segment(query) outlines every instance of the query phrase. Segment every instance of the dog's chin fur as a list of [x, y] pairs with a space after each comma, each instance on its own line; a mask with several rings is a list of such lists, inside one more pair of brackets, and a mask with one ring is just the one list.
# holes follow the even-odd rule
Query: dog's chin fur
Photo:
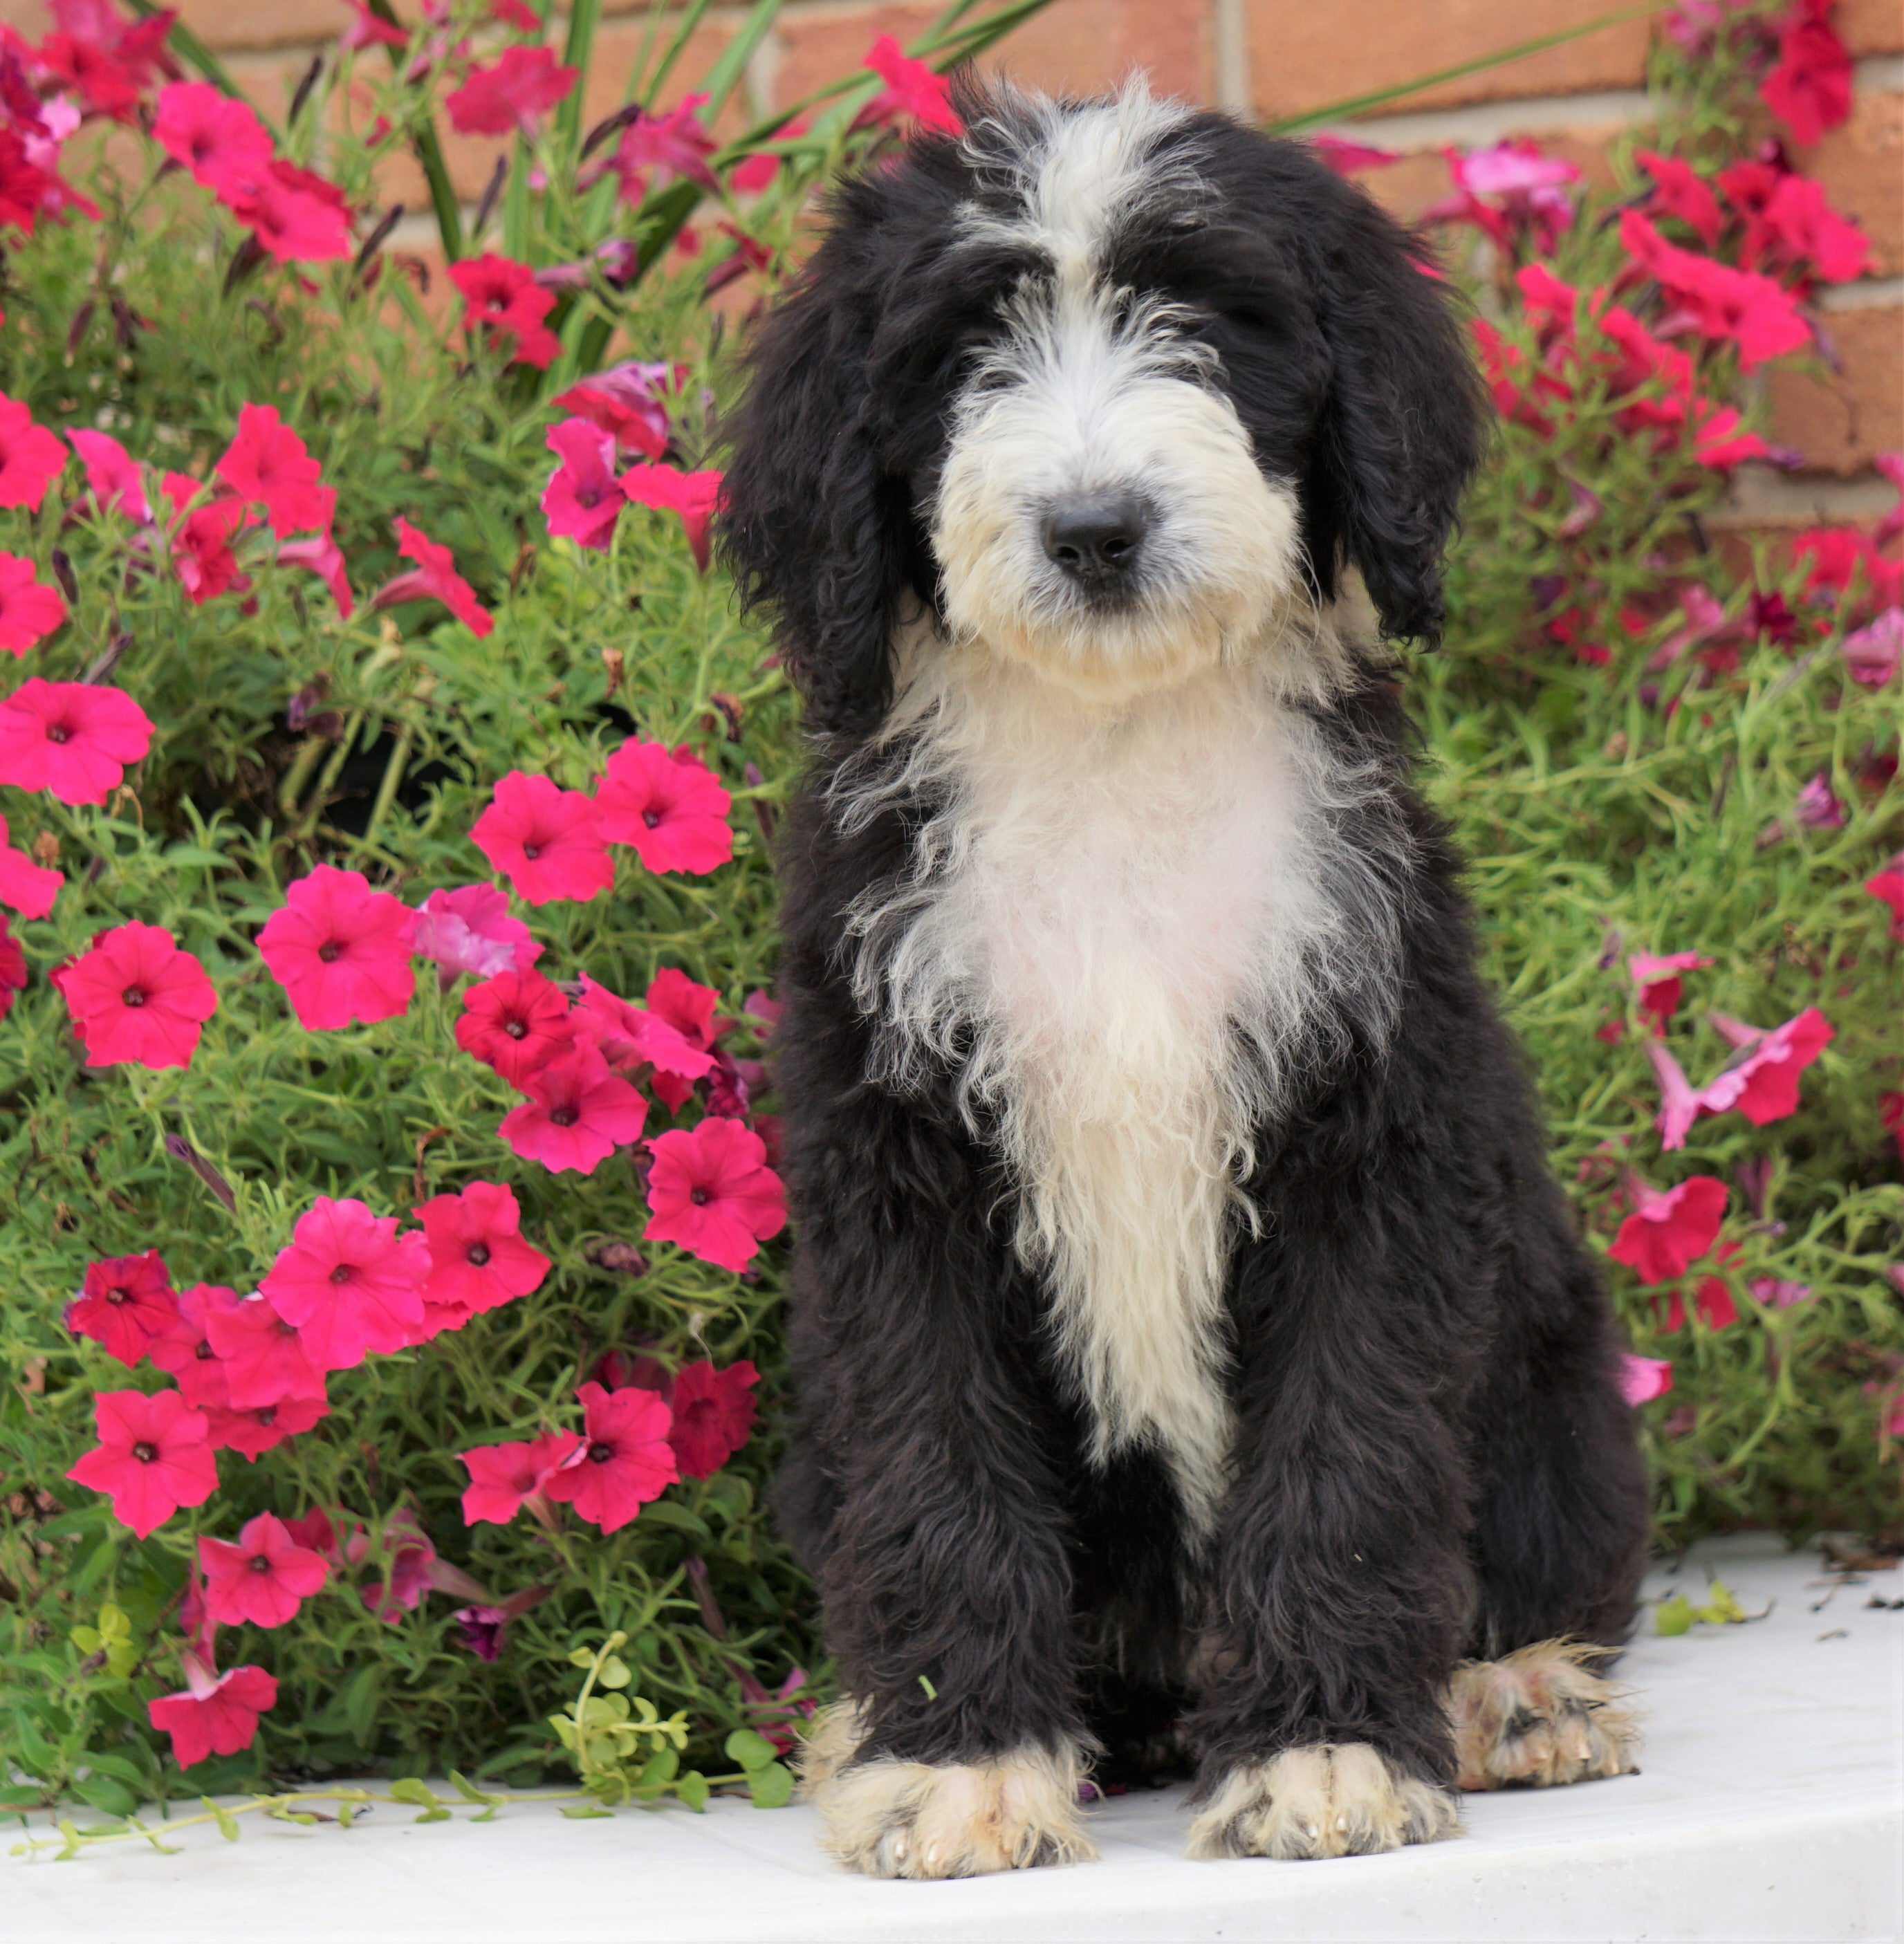
[[1398, 853], [1407, 842], [1376, 774], [1345, 763], [1290, 700], [1345, 680], [1340, 641], [1319, 618], [1211, 667], [1190, 660], [1170, 687], [1110, 700], [1034, 672], [983, 642], [945, 643], [922, 623], [903, 647], [896, 705], [882, 734], [835, 780], [834, 812], [850, 830], [897, 800], [934, 803], [903, 875], [863, 891], [847, 915], [856, 994], [877, 1031], [878, 1059], [890, 1084], [906, 1089], [955, 1064], [967, 1116], [1004, 1155], [1017, 1190], [1017, 1249], [1048, 1287], [1051, 1328], [1090, 1413], [1094, 1460], [1140, 1444], [1164, 1455], [1195, 1528], [1207, 1529], [1224, 1487], [1230, 1431], [1220, 1306], [1225, 1266], [1235, 1233], [1252, 1219], [1238, 1185], [1252, 1162], [1252, 1131], [1278, 1109], [1298, 1072], [1326, 1060], [1346, 1017], [1379, 1044], [1392, 1020], [1397, 914], [1377, 859], [1331, 843], [1334, 821], [1354, 810], [1386, 822]]

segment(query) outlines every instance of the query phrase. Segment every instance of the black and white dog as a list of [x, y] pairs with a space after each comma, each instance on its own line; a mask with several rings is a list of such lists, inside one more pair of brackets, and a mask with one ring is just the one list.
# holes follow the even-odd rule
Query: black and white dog
[[1183, 1749], [1200, 1771], [1191, 1854], [1325, 1856], [1434, 1839], [1458, 1827], [1453, 1786], [1565, 1782], [1629, 1767], [1632, 1730], [1598, 1671], [1631, 1623], [1648, 1509], [1607, 1303], [1553, 1180], [1522, 1063], [1478, 976], [1456, 857], [1410, 783], [1410, 744], [1386, 661], [1337, 629], [1338, 579], [1352, 564], [1389, 637], [1436, 638], [1442, 549], [1482, 438], [1475, 379], [1444, 289], [1404, 233], [1309, 152], [1131, 89], [1084, 104], [967, 89], [964, 137], [925, 139], [840, 192], [829, 234], [758, 339], [726, 484], [725, 543], [750, 598], [771, 601], [817, 749], [785, 845], [780, 1085], [797, 1229], [792, 1330], [803, 1420], [781, 1496], [850, 1693], [809, 1747], [806, 1779], [838, 1856], [872, 1874], [937, 1878], [1090, 1855], [1076, 1785], [1092, 1760], [1114, 1771]]

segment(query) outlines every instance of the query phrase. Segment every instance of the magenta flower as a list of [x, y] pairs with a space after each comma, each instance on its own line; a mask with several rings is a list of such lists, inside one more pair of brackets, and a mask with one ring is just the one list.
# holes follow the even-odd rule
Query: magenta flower
[[355, 249], [342, 191], [322, 178], [288, 161], [273, 160], [262, 174], [239, 191], [225, 190], [220, 196], [238, 220], [251, 228], [260, 246], [280, 263], [316, 262], [350, 257]]
[[49, 789], [60, 801], [69, 804], [102, 804], [122, 780], [125, 767], [142, 759], [149, 748], [153, 726], [137, 703], [117, 688], [93, 684], [50, 681], [34, 676], [0, 704], [0, 781], [27, 790]]
[[205, 1602], [211, 1618], [221, 1625], [251, 1623], [270, 1629], [294, 1618], [304, 1600], [322, 1588], [329, 1569], [321, 1555], [297, 1544], [280, 1519], [266, 1512], [245, 1524], [235, 1545], [207, 1535], [198, 1539], [198, 1555], [205, 1576]]
[[198, 1409], [224, 1408], [230, 1404], [226, 1367], [211, 1342], [207, 1319], [215, 1303], [235, 1304], [238, 1300], [230, 1289], [198, 1283], [178, 1293], [176, 1312], [169, 1322], [151, 1336], [146, 1348], [155, 1366], [172, 1374], [188, 1404]]
[[667, 449], [671, 426], [662, 394], [678, 386], [681, 368], [666, 361], [625, 361], [574, 386], [552, 401], [555, 408], [580, 415], [612, 436], [618, 445], [651, 459], [660, 459]]
[[493, 632], [494, 617], [481, 607], [471, 585], [455, 571], [451, 549], [434, 543], [401, 515], [395, 521], [401, 554], [417, 563], [417, 568], [393, 577], [374, 596], [372, 608], [379, 609], [409, 600], [429, 598], [440, 601], [479, 639]]
[[[658, 972], [645, 994], [645, 1004], [654, 1017], [673, 1028], [693, 1049], [712, 1050], [716, 1037], [715, 1013], [719, 995], [714, 989], [698, 984], [676, 968], [666, 966]], [[692, 1094], [692, 1073], [678, 1061], [657, 1059], [652, 1084], [657, 1097], [672, 1111], [678, 1109]], [[713, 1061], [707, 1071], [712, 1071], [718, 1061]]]
[[241, 500], [263, 504], [273, 532], [281, 540], [297, 532], [313, 530], [329, 533], [337, 501], [335, 490], [320, 483], [320, 466], [294, 430], [283, 424], [275, 408], [248, 403], [241, 405], [236, 435], [214, 469]]
[[57, 982], [72, 1017], [75, 1036], [87, 1046], [88, 1068], [135, 1063], [152, 1069], [189, 1066], [205, 1023], [217, 1007], [217, 994], [200, 961], [159, 927], [131, 921], [100, 934], [92, 949], [57, 974]]
[[417, 955], [435, 961], [448, 978], [466, 972], [487, 979], [507, 970], [525, 971], [531, 967], [543, 951], [524, 924], [510, 915], [506, 897], [491, 884], [475, 884], [451, 890], [432, 891], [419, 909], [414, 948]]
[[320, 1345], [306, 1340], [306, 1333], [283, 1317], [263, 1295], [256, 1293], [241, 1300], [222, 1286], [203, 1288], [201, 1315], [206, 1339], [219, 1362], [224, 1390], [222, 1407], [235, 1411], [250, 1411], [294, 1401], [323, 1402], [326, 1395], [325, 1373], [334, 1367], [325, 1360]]
[[468, 989], [463, 997], [464, 1012], [456, 1024], [455, 1035], [459, 1048], [490, 1066], [511, 1085], [521, 1090], [550, 1059], [569, 1048], [574, 1035], [568, 1004], [561, 990], [540, 974], [533, 971], [505, 973]]
[[286, 993], [300, 1024], [309, 1029], [336, 1029], [355, 1022], [374, 1023], [404, 1012], [414, 991], [414, 975], [411, 961], [417, 916], [390, 894], [373, 890], [362, 873], [322, 864], [288, 887], [285, 904], [271, 916], [257, 936], [259, 952]]
[[1796, 820], [1802, 827], [1813, 829], [1834, 829], [1843, 827], [1847, 820], [1845, 809], [1832, 789], [1829, 777], [1822, 771], [1808, 780], [1798, 792], [1793, 807]]
[[210, 1409], [208, 1413], [211, 1424], [210, 1442], [214, 1450], [234, 1449], [250, 1463], [292, 1436], [310, 1429], [329, 1413], [328, 1403], [322, 1398], [287, 1398], [272, 1404], [241, 1410], [227, 1407]]
[[42, 918], [51, 912], [64, 881], [63, 874], [56, 869], [37, 866], [26, 852], [10, 845], [8, 826], [4, 817], [0, 817], [0, 905], [8, 906], [29, 920]]
[[143, 1540], [179, 1509], [202, 1504], [217, 1487], [217, 1467], [208, 1441], [208, 1424], [205, 1414], [189, 1407], [177, 1390], [165, 1390], [150, 1395], [130, 1389], [97, 1393], [93, 1400], [100, 1444], [85, 1454], [65, 1475], [74, 1481], [112, 1496], [114, 1515]]
[[1637, 151], [1635, 158], [1654, 180], [1654, 207], [1689, 226], [1709, 250], [1716, 247], [1726, 219], [1718, 200], [1708, 180], [1683, 159], [1643, 149]]
[[439, 1327], [457, 1327], [473, 1315], [492, 1309], [540, 1287], [552, 1266], [550, 1260], [521, 1238], [519, 1207], [511, 1189], [500, 1184], [475, 1181], [457, 1195], [439, 1195], [412, 1210], [423, 1226], [429, 1265], [421, 1291], [427, 1322], [434, 1319]]
[[1889, 907], [1891, 915], [1890, 934], [1893, 938], [1904, 939], [1904, 853], [1900, 853], [1887, 863], [1884, 868], [1863, 882], [1862, 889]]
[[1883, 687], [1896, 678], [1901, 663], [1904, 663], [1904, 607], [1889, 607], [1869, 625], [1845, 637], [1841, 645], [1849, 672], [1860, 684], [1873, 688]]
[[520, 1158], [538, 1161], [552, 1172], [572, 1170], [588, 1176], [619, 1146], [640, 1139], [647, 1104], [631, 1084], [613, 1075], [593, 1047], [583, 1046], [551, 1058], [522, 1083], [530, 1099], [506, 1115], [497, 1133]]
[[0, 648], [19, 657], [64, 623], [68, 612], [59, 591], [38, 580], [32, 561], [0, 551]]
[[1808, 1299], [1813, 1293], [1812, 1286], [1791, 1279], [1760, 1278], [1754, 1279], [1748, 1284], [1753, 1297], [1764, 1306], [1780, 1309], [1787, 1309]]
[[1672, 1365], [1667, 1360], [1644, 1358], [1631, 1352], [1622, 1353], [1619, 1387], [1626, 1404], [1634, 1407], [1663, 1395], [1672, 1387]]
[[1628, 956], [1628, 970], [1638, 989], [1640, 1008], [1654, 1019], [1656, 1029], [1662, 1029], [1677, 1010], [1684, 987], [1681, 974], [1687, 970], [1709, 968], [1715, 962], [1710, 957], [1690, 952], [1661, 955], [1637, 952]]
[[890, 33], [879, 35], [863, 58], [862, 66], [877, 74], [886, 85], [856, 117], [856, 127], [900, 122], [913, 124], [921, 131], [952, 134], [961, 134], [964, 125], [949, 100], [949, 81], [921, 60], [907, 56]]
[[280, 565], [305, 568], [322, 579], [331, 592], [341, 619], [349, 620], [355, 611], [355, 601], [342, 552], [328, 531], [303, 539], [285, 541], [278, 548], [277, 558]]
[[243, 194], [266, 172], [275, 154], [272, 137], [250, 106], [205, 82], [178, 82], [160, 90], [152, 134], [171, 158], [189, 170], [196, 182], [223, 198]]
[[697, 1257], [737, 1272], [746, 1269], [762, 1241], [778, 1233], [786, 1222], [785, 1191], [777, 1175], [765, 1164], [765, 1148], [759, 1137], [737, 1120], [709, 1115], [691, 1130], [671, 1130], [654, 1137], [647, 1189], [651, 1214], [646, 1232], [647, 1239], [672, 1241]]
[[1701, 1092], [1705, 1110], [1715, 1114], [1734, 1106], [1754, 1125], [1763, 1125], [1795, 1112], [1799, 1103], [1800, 1076], [1835, 1036], [1835, 1029], [1816, 1007], [1810, 1007], [1769, 1032], [1715, 1014], [1712, 1022], [1745, 1055], [1721, 1071]]
[[635, 1518], [641, 1507], [678, 1479], [679, 1470], [667, 1439], [671, 1420], [668, 1406], [654, 1392], [635, 1388], [609, 1392], [595, 1383], [586, 1383], [577, 1392], [585, 1411], [585, 1447], [579, 1460], [548, 1475], [541, 1488], [549, 1500], [572, 1504], [579, 1516], [598, 1525], [605, 1535], [618, 1530]]
[[284, 1319], [301, 1330], [314, 1361], [333, 1370], [354, 1367], [369, 1351], [391, 1353], [420, 1340], [423, 1318], [421, 1291], [430, 1266], [428, 1246], [423, 1235], [414, 1230], [399, 1236], [396, 1217], [377, 1217], [361, 1201], [320, 1197], [294, 1226], [292, 1240], [260, 1282], [260, 1293]]
[[461, 1497], [466, 1524], [482, 1522], [509, 1524], [526, 1500], [543, 1492], [549, 1478], [566, 1466], [581, 1461], [584, 1450], [583, 1439], [573, 1431], [558, 1431], [528, 1441], [476, 1447], [459, 1454], [472, 1481]]
[[741, 1360], [721, 1369], [706, 1361], [684, 1365], [675, 1375], [669, 1398], [672, 1416], [668, 1439], [684, 1476], [695, 1478], [709, 1478], [749, 1441], [758, 1406], [752, 1392], [760, 1374], [751, 1361]]
[[586, 418], [571, 418], [548, 429], [545, 442], [561, 462], [546, 484], [540, 501], [552, 534], [572, 538], [585, 548], [606, 551], [626, 496], [615, 476], [616, 441]]
[[217, 1677], [189, 1647], [180, 1654], [188, 1684], [185, 1690], [152, 1700], [147, 1706], [151, 1726], [170, 1735], [175, 1761], [187, 1769], [214, 1754], [232, 1755], [252, 1746], [260, 1715], [275, 1705], [278, 1688], [275, 1677], [254, 1666], [239, 1666]]
[[679, 515], [698, 568], [705, 573], [709, 560], [709, 526], [720, 496], [723, 474], [715, 470], [686, 472], [659, 461], [636, 466], [620, 476], [620, 486], [628, 500]]
[[492, 135], [518, 132], [532, 143], [539, 132], [542, 116], [571, 93], [580, 74], [577, 67], [558, 65], [553, 51], [545, 45], [531, 48], [515, 46], [506, 48], [493, 66], [472, 68], [464, 85], [445, 97], [444, 105], [458, 133]]
[[1729, 1198], [1725, 1183], [1712, 1177], [1696, 1176], [1662, 1193], [1635, 1176], [1629, 1176], [1628, 1189], [1636, 1211], [1625, 1220], [1608, 1253], [1611, 1259], [1632, 1267], [1642, 1284], [1666, 1282], [1684, 1274], [1690, 1263], [1708, 1252], [1718, 1234]]
[[[554, 291], [543, 288], [528, 266], [489, 252], [451, 266], [449, 276], [464, 299], [463, 327], [506, 346], [512, 361], [546, 369], [561, 349], [559, 339], [543, 321], [556, 303]], [[448, 549], [438, 549], [447, 564]]]
[[94, 501], [101, 512], [116, 510], [139, 524], [149, 524], [154, 518], [139, 466], [121, 443], [106, 433], [83, 427], [69, 429], [66, 435], [80, 457]]
[[719, 146], [697, 112], [709, 98], [703, 94], [690, 95], [666, 114], [657, 115], [636, 109], [606, 168], [618, 176], [623, 200], [638, 205], [649, 192], [676, 179], [692, 181], [711, 193], [719, 193], [719, 185], [708, 160]]
[[63, 1320], [69, 1330], [97, 1342], [111, 1355], [130, 1368], [143, 1359], [155, 1340], [177, 1324], [180, 1305], [160, 1253], [155, 1249], [142, 1254], [95, 1261], [88, 1266], [80, 1293], [66, 1308]]
[[1639, 211], [1629, 208], [1620, 218], [1620, 238], [1638, 265], [1662, 285], [1695, 328], [1709, 339], [1730, 340], [1738, 346], [1741, 368], [1749, 372], [1770, 358], [1807, 347], [1813, 335], [1791, 294], [1772, 279], [1668, 244]]
[[714, 1057], [687, 1038], [676, 1026], [662, 1017], [621, 998], [586, 974], [582, 975], [583, 997], [568, 1014], [574, 1034], [595, 1047], [611, 1069], [625, 1070], [647, 1064], [681, 1087], [680, 1099], [685, 1099], [694, 1080], [712, 1071], [716, 1063]]
[[52, 481], [64, 468], [68, 456], [65, 446], [53, 432], [34, 423], [29, 407], [0, 392], [0, 508], [26, 507], [37, 512]]
[[494, 867], [503, 872], [518, 894], [534, 905], [565, 899], [584, 903], [613, 886], [614, 872], [595, 804], [583, 792], [560, 789], [548, 777], [512, 771], [497, 783], [491, 803], [477, 819], [470, 836]]
[[731, 799], [710, 769], [684, 746], [670, 753], [664, 744], [632, 738], [623, 743], [607, 759], [605, 777], [595, 793], [602, 833], [609, 841], [631, 844], [649, 870], [706, 874], [731, 860], [734, 835], [726, 820]]

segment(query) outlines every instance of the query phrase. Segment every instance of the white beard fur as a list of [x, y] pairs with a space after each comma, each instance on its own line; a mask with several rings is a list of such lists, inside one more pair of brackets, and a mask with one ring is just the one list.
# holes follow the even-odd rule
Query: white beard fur
[[995, 1141], [1019, 1193], [1016, 1250], [1045, 1282], [1057, 1349], [1088, 1409], [1094, 1463], [1130, 1447], [1155, 1448], [1171, 1473], [1193, 1531], [1207, 1533], [1226, 1486], [1232, 1432], [1223, 1297], [1234, 1241], [1255, 1221], [1238, 1184], [1251, 1166], [1253, 1133], [1287, 1097], [1299, 1070], [1340, 1038], [1340, 1008], [1380, 1038], [1393, 1020], [1396, 913], [1378, 867], [1333, 834], [1336, 818], [1383, 786], [1342, 763], [1297, 704], [1339, 687], [1347, 666], [1332, 627], [1313, 617], [1145, 694], [1106, 701], [973, 641], [948, 641], [919, 623], [899, 644], [898, 698], [880, 737], [834, 783], [832, 814], [850, 829], [894, 801], [924, 799], [942, 805], [918, 832], [909, 872], [861, 895], [847, 915], [856, 998], [877, 1025], [876, 1059], [886, 1082], [904, 1089], [940, 1067], [957, 1070], [967, 1121]]

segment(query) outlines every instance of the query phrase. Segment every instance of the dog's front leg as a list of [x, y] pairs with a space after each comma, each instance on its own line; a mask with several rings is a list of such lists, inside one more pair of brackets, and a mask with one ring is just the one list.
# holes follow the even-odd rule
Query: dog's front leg
[[1453, 1745], [1441, 1696], [1460, 1651], [1471, 1589], [1463, 1544], [1467, 1483], [1460, 1440], [1444, 1413], [1463, 1352], [1443, 1344], [1468, 1330], [1458, 1290], [1437, 1290], [1433, 1269], [1392, 1257], [1390, 1238], [1409, 1233], [1380, 1204], [1405, 1184], [1343, 1184], [1340, 1222], [1284, 1231], [1273, 1253], [1245, 1268], [1238, 1432], [1232, 1481], [1216, 1533], [1210, 1682], [1189, 1727], [1202, 1757], [1191, 1854], [1310, 1858], [1386, 1850], [1457, 1832]]
[[792, 1337], [803, 1392], [803, 1490], [817, 1502], [808, 1551], [820, 1586], [828, 1637], [852, 1696], [818, 1726], [804, 1763], [807, 1793], [825, 1817], [829, 1846], [848, 1866], [881, 1877], [951, 1878], [1091, 1856], [1077, 1807], [1078, 1755], [1083, 1738], [1069, 1613], [1071, 1586], [1050, 1404], [1035, 1378], [1035, 1301], [987, 1215], [995, 1200], [964, 1136], [865, 1094], [830, 1114], [824, 1132], [795, 1161], [801, 1221]]

